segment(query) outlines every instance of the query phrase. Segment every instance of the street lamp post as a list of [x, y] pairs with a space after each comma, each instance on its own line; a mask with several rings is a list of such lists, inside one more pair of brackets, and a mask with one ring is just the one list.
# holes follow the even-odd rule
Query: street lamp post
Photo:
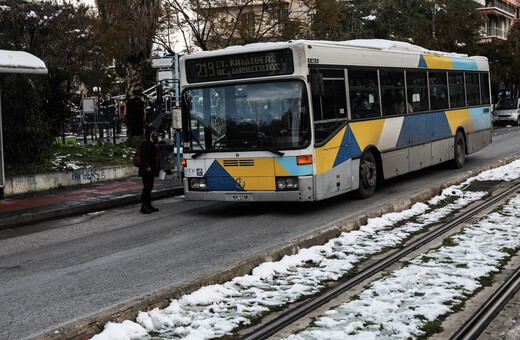
[[96, 57], [97, 79], [97, 102], [95, 118], [95, 126], [99, 131], [99, 136], [100, 140], [103, 140], [104, 136], [103, 135], [103, 125], [102, 125], [101, 129], [98, 123], [99, 122], [100, 102], [101, 97], [100, 76], [99, 54], [99, 53], [102, 49], [101, 47], [97, 45], [93, 47], [91, 51], [96, 53]]

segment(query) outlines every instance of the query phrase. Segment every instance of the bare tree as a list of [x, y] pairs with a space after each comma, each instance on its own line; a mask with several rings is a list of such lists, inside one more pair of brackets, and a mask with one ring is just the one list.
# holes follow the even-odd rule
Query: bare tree
[[124, 63], [126, 71], [127, 123], [128, 135], [133, 136], [143, 135], [143, 127], [144, 101], [142, 82], [142, 63], [151, 56], [153, 41], [157, 29], [161, 0], [121, 0], [117, 1], [105, 0], [96, 0], [99, 14], [98, 28], [97, 32], [100, 45], [104, 48], [104, 56], [110, 59], [116, 59]]
[[[303, 32], [308, 13], [308, 8], [301, 5], [302, 1], [284, 0], [224, 0], [220, 1], [208, 0], [165, 0], [163, 4], [164, 8], [162, 23], [162, 28], [171, 27], [166, 23], [174, 22], [178, 30], [183, 32], [187, 46], [192, 41], [203, 50], [222, 48], [233, 45], [239, 45], [258, 42], [286, 40], [303, 37]], [[187, 31], [191, 32], [192, 38], [188, 37]], [[167, 42], [163, 38], [161, 44]], [[172, 48], [163, 45], [168, 50]], [[190, 53], [190, 47], [186, 48]]]

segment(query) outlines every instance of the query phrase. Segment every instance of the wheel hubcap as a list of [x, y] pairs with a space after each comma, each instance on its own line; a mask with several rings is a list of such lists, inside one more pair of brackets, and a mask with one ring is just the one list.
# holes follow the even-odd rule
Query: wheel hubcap
[[461, 141], [459, 141], [458, 145], [457, 143], [457, 148], [458, 160], [461, 161], [464, 159], [464, 155], [463, 146]]
[[376, 168], [374, 163], [368, 161], [364, 161], [361, 168], [362, 178], [362, 182], [364, 187], [371, 187], [375, 185], [376, 181]]

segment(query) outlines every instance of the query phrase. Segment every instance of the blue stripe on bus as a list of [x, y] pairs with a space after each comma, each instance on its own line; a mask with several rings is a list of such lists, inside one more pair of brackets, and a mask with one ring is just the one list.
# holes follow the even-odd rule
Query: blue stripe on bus
[[432, 113], [426, 116], [428, 120], [427, 126], [433, 127], [433, 134], [431, 139], [435, 140], [436, 139], [446, 138], [452, 136], [451, 128], [447, 117], [445, 112], [435, 112], [437, 113]]
[[354, 157], [361, 155], [361, 150], [357, 141], [352, 131], [350, 126], [347, 126], [336, 157], [333, 167], [334, 167]]
[[234, 178], [220, 165], [218, 161], [213, 161], [212, 165], [209, 168], [204, 176], [207, 180], [208, 190], [228, 190], [243, 191], [244, 189], [238, 187], [236, 182]]
[[298, 176], [313, 175], [313, 164], [299, 165], [298, 166], [296, 157], [281, 157], [279, 158], [274, 158], [274, 160], [278, 162], [291, 176]]
[[428, 67], [424, 58], [423, 55], [420, 55], [420, 58], [418, 66], [420, 68], [428, 68]]
[[421, 143], [436, 139], [448, 137], [452, 135], [448, 121], [444, 112], [440, 112], [423, 115], [406, 116], [404, 119], [396, 146], [397, 147], [407, 146], [411, 144]]
[[[489, 107], [471, 108], [468, 109], [472, 120], [475, 131], [481, 130], [488, 129], [491, 127], [491, 120], [490, 107], [488, 106]], [[484, 109], [488, 109], [488, 112], [484, 112]]]
[[458, 57], [450, 57], [454, 69], [459, 70], [478, 70], [478, 67], [475, 60], [471, 59], [464, 58]]

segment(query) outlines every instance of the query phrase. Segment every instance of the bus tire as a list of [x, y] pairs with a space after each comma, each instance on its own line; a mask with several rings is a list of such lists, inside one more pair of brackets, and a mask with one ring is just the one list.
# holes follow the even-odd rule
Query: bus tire
[[461, 131], [457, 131], [454, 142], [454, 158], [452, 162], [452, 167], [456, 169], [459, 169], [463, 167], [465, 162], [465, 150], [466, 146], [464, 137]]
[[361, 198], [368, 198], [372, 196], [375, 191], [378, 176], [376, 159], [371, 151], [368, 151], [362, 154], [360, 161], [359, 174], [359, 186], [358, 193]]

